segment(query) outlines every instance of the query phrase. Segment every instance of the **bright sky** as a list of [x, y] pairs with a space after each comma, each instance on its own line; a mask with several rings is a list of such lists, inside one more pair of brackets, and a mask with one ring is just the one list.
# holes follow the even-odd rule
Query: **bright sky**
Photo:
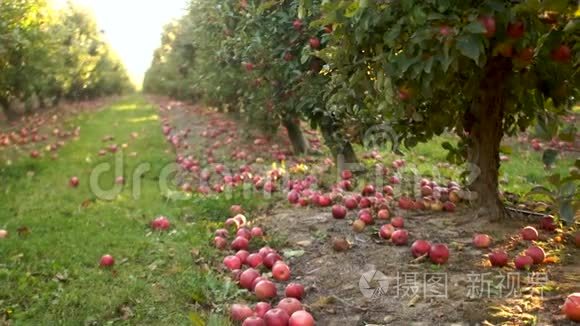
[[[73, 0], [73, 2], [81, 5], [93, 11], [100, 29], [104, 29], [106, 39], [121, 58], [135, 82], [140, 86], [144, 75], [150, 64], [154, 50], [159, 46], [163, 26], [175, 18], [181, 17], [185, 12], [187, 0]], [[57, 4], [64, 4], [67, 0], [55, 0]]]

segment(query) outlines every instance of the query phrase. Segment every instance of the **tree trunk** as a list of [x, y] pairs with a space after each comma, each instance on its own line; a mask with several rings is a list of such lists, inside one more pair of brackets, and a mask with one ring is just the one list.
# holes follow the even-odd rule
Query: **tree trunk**
[[358, 160], [355, 152], [353, 148], [351, 143], [345, 140], [339, 141], [336, 140], [332, 133], [332, 129], [326, 125], [322, 125], [321, 130], [325, 143], [330, 149], [335, 160], [340, 170], [344, 164], [357, 164]]
[[508, 81], [512, 67], [510, 61], [502, 57], [494, 57], [487, 64], [484, 77], [480, 84], [478, 96], [474, 100], [470, 111], [466, 117], [466, 130], [469, 134], [469, 154], [471, 184], [470, 189], [475, 192], [480, 209], [478, 214], [493, 221], [501, 220], [504, 216], [504, 208], [499, 196], [498, 180], [500, 163], [499, 156], [500, 145], [503, 135], [503, 123], [505, 102], [508, 95]]
[[10, 101], [4, 98], [0, 98], [0, 107], [2, 110], [6, 118], [10, 121], [16, 120], [18, 118], [19, 114], [10, 109]]
[[283, 124], [286, 129], [293, 148], [293, 152], [297, 155], [306, 153], [308, 149], [308, 144], [301, 130], [299, 122], [297, 122], [291, 119], [284, 119]]

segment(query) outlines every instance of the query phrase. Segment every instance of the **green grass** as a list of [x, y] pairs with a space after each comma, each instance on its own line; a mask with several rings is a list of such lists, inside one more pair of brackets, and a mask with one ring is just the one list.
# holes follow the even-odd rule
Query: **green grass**
[[[216, 254], [210, 247], [211, 231], [228, 213], [230, 205], [234, 203], [250, 208], [260, 205], [260, 201], [221, 197], [195, 198], [179, 202], [163, 198], [158, 185], [159, 172], [173, 157], [162, 136], [156, 110], [141, 97], [135, 95], [98, 112], [78, 116], [68, 122], [81, 125], [81, 137], [63, 148], [55, 162], [47, 158], [34, 160], [24, 156], [10, 166], [0, 167], [0, 227], [9, 230], [10, 236], [0, 242], [0, 315], [11, 320], [14, 325], [54, 325], [111, 324], [172, 325], [191, 324], [192, 314], [211, 319], [210, 324], [218, 325], [226, 323], [218, 315], [212, 316], [210, 310], [216, 310], [210, 304], [226, 303], [239, 293], [235, 286], [225, 281], [221, 275], [208, 271], [207, 265]], [[114, 155], [100, 157], [96, 154], [104, 145], [101, 140], [104, 135], [114, 135], [116, 144], [128, 143], [123, 155], [126, 184], [132, 185], [132, 171], [142, 162], [151, 163], [151, 170], [141, 178], [141, 195], [135, 200], [128, 185], [113, 201], [99, 200], [89, 189], [89, 177], [92, 169], [100, 163], [114, 163]], [[171, 232], [153, 234], [148, 227], [149, 221], [159, 215], [169, 216], [174, 226]], [[113, 270], [98, 268], [99, 258], [106, 253], [114, 255], [116, 264]], [[77, 189], [69, 188], [68, 179], [76, 174], [82, 182]], [[110, 171], [101, 177], [102, 186], [113, 184], [114, 176]], [[17, 229], [25, 227], [31, 232], [19, 236]], [[192, 259], [192, 248], [199, 250], [199, 256]], [[139, 137], [132, 141], [130, 132], [139, 132]], [[129, 156], [130, 151], [138, 153], [136, 157]]]
[[[554, 173], [569, 174], [568, 169], [574, 165], [574, 155], [570, 154], [560, 155], [557, 160], [555, 165], [550, 170], [546, 170], [542, 161], [542, 152], [534, 152], [528, 145], [515, 143], [511, 140], [509, 141], [512, 152], [508, 154], [509, 160], [501, 163], [500, 176], [500, 186], [502, 190], [522, 195], [528, 192], [536, 185], [548, 185], [546, 178], [549, 174]], [[438, 179], [446, 179], [461, 180], [460, 176], [463, 170], [462, 166], [448, 165], [439, 163], [446, 163], [447, 151], [441, 146], [445, 141], [455, 144], [457, 139], [450, 135], [436, 137], [427, 143], [422, 143], [409, 150], [404, 150], [407, 165], [415, 166], [421, 175], [430, 176], [434, 176]], [[392, 153], [385, 156], [391, 159], [397, 158]]]

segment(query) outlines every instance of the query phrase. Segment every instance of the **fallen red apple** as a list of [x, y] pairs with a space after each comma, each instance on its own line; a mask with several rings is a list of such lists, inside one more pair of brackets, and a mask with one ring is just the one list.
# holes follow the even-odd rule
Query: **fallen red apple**
[[520, 255], [515, 258], [514, 262], [516, 269], [522, 270], [526, 270], [530, 268], [534, 263], [534, 261], [532, 257], [525, 255]]
[[220, 249], [225, 249], [227, 245], [227, 241], [226, 239], [222, 237], [216, 236], [214, 239], [214, 244], [216, 248], [222, 250]]
[[75, 177], [71, 177], [69, 181], [69, 185], [74, 188], [75, 188], [79, 185], [80, 181], [78, 177], [74, 176]]
[[403, 228], [404, 226], [404, 219], [402, 217], [398, 216], [396, 217], [394, 217], [391, 221], [391, 225], [394, 227], [399, 228]]
[[409, 210], [413, 208], [413, 202], [410, 198], [406, 197], [400, 197], [398, 202], [399, 208], [400, 208], [404, 210]]
[[391, 238], [392, 243], [399, 246], [404, 245], [407, 243], [408, 239], [408, 231], [404, 230], [397, 230], [392, 233]]
[[332, 214], [335, 219], [343, 219], [346, 217], [347, 213], [347, 209], [345, 206], [339, 205], [334, 205], [332, 208]]
[[390, 213], [388, 209], [380, 209], [377, 214], [377, 218], [381, 220], [388, 220], [390, 216]]
[[370, 212], [366, 212], [364, 213], [359, 215], [359, 220], [363, 221], [366, 225], [370, 225], [374, 223], [374, 221], [373, 217]]
[[231, 248], [234, 250], [248, 250], [249, 246], [249, 242], [247, 238], [239, 236], [233, 240], [231, 244]]
[[253, 227], [251, 230], [251, 237], [262, 237], [263, 235], [263, 230], [259, 227]]
[[365, 196], [370, 196], [374, 194], [375, 194], [375, 187], [372, 185], [365, 185], [362, 191], [362, 195]]
[[429, 257], [432, 262], [439, 265], [444, 264], [448, 261], [449, 255], [449, 250], [446, 244], [435, 244], [433, 245], [432, 245], [429, 253]]
[[562, 312], [569, 320], [577, 322], [580, 322], [580, 293], [573, 293], [569, 295], [565, 301], [564, 305], [562, 307]]
[[245, 264], [248, 257], [249, 257], [250, 253], [246, 250], [240, 250], [234, 255], [237, 256], [239, 258], [242, 264]]
[[254, 310], [257, 316], [263, 318], [267, 311], [268, 311], [272, 308], [270, 304], [266, 302], [259, 302], [255, 305]]
[[315, 321], [311, 314], [303, 310], [299, 310], [299, 311], [294, 312], [290, 317], [288, 326], [313, 326], [315, 325]]
[[400, 184], [400, 180], [399, 177], [395, 176], [392, 176], [389, 180], [390, 183], [393, 184]]
[[553, 216], [544, 216], [540, 221], [540, 228], [549, 231], [554, 231], [557, 227], [556, 223]]
[[490, 246], [491, 242], [491, 238], [489, 235], [485, 234], [476, 234], [473, 238], [473, 245], [477, 248], [484, 249], [482, 248], [487, 248]]
[[251, 291], [254, 280], [258, 277], [260, 277], [260, 273], [255, 269], [251, 268], [247, 269], [241, 273], [239, 281], [240, 282], [240, 286]]
[[287, 198], [289, 202], [289, 203], [294, 204], [298, 203], [300, 198], [299, 192], [293, 190], [288, 193]]
[[529, 256], [533, 259], [533, 263], [536, 264], [542, 264], [545, 258], [545, 254], [544, 250], [540, 247], [536, 246], [531, 246], [525, 251], [525, 255]]
[[431, 243], [425, 240], [417, 240], [412, 244], [411, 249], [411, 251], [414, 257], [419, 257], [429, 253], [431, 248]]
[[351, 179], [353, 175], [351, 171], [349, 170], [343, 170], [341, 173], [341, 177], [343, 180], [347, 180]]
[[281, 261], [281, 257], [278, 253], [274, 252], [270, 252], [272, 253], [268, 253], [263, 260], [263, 263], [267, 268], [272, 269], [276, 262]]
[[287, 281], [290, 277], [291, 271], [290, 273], [290, 268], [284, 263], [280, 261], [277, 261], [272, 268], [272, 275], [276, 280], [281, 281]]
[[395, 228], [390, 224], [386, 224], [382, 226], [381, 226], [379, 230], [379, 235], [382, 239], [386, 239], [386, 240], [390, 239], [393, 233], [394, 231], [395, 233]]
[[288, 284], [285, 290], [285, 293], [286, 297], [294, 298], [300, 300], [302, 299], [305, 293], [305, 290], [303, 285], [298, 283], [292, 283]]
[[251, 240], [252, 235], [250, 230], [244, 227], [239, 229], [238, 230], [236, 233], [236, 237], [242, 237], [248, 239], [246, 240]]
[[267, 326], [267, 325], [263, 318], [256, 316], [252, 316], [247, 318], [243, 321], [242, 326]]
[[276, 297], [277, 293], [277, 289], [274, 283], [268, 280], [262, 280], [255, 285], [254, 291], [256, 295], [257, 298], [261, 300], [267, 300]]
[[102, 256], [100, 260], [100, 266], [103, 267], [109, 267], [114, 265], [115, 261], [115, 260], [112, 255], [106, 254]]
[[497, 250], [490, 253], [488, 257], [492, 266], [498, 267], [502, 267], [506, 265], [507, 265], [509, 257], [507, 253], [508, 252], [506, 252], [502, 250]]
[[0, 229], [0, 239], [3, 239], [8, 237], [8, 231], [4, 230], [5, 229]]
[[345, 207], [350, 210], [356, 209], [358, 207], [358, 203], [357, 200], [353, 197], [349, 197], [345, 199], [344, 202]]
[[242, 262], [239, 257], [235, 256], [226, 256], [223, 261], [224, 265], [229, 269], [231, 270], [240, 269]]
[[301, 303], [298, 299], [294, 298], [284, 298], [278, 303], [277, 308], [281, 309], [287, 312], [289, 316], [293, 314], [295, 312], [303, 309]]
[[262, 256], [256, 253], [253, 253], [248, 256], [246, 260], [247, 265], [253, 268], [256, 268], [263, 264], [263, 260]]
[[521, 235], [524, 240], [533, 241], [538, 240], [539, 235], [537, 230], [534, 227], [530, 226], [525, 226], [521, 231]]
[[372, 202], [370, 198], [366, 197], [363, 197], [359, 202], [359, 207], [362, 209], [368, 208], [372, 206]]
[[233, 304], [230, 309], [230, 316], [232, 320], [241, 322], [250, 317], [253, 316], [253, 312], [251, 308], [249, 306], [241, 304]]
[[264, 315], [264, 319], [265, 321], [267, 326], [287, 326], [290, 318], [286, 311], [283, 310], [283, 309], [275, 308], [270, 310]]
[[390, 196], [393, 196], [394, 192], [394, 190], [392, 186], [388, 185], [383, 187], [383, 193]]
[[232, 205], [230, 208], [230, 212], [232, 216], [233, 216], [244, 213], [243, 212], [243, 209], [241, 205]]
[[353, 231], [357, 233], [359, 233], [363, 231], [365, 229], [366, 225], [365, 221], [361, 220], [362, 219], [357, 219], [357, 220], [353, 222], [352, 227]]
[[421, 187], [421, 195], [424, 196], [428, 196], [432, 195], [433, 191], [434, 190], [430, 187], [431, 186], [425, 185]]
[[230, 277], [237, 282], [239, 282], [240, 276], [242, 272], [242, 270], [240, 269], [235, 269], [237, 270], [232, 270], [230, 273]]
[[151, 227], [153, 230], [160, 231], [164, 231], [169, 229], [171, 225], [171, 224], [168, 218], [164, 216], [160, 216], [156, 218], [151, 222]]
[[448, 212], [454, 212], [456, 208], [456, 206], [453, 202], [449, 201], [446, 201], [443, 205], [443, 209]]
[[318, 197], [318, 205], [322, 207], [327, 207], [331, 205], [332, 204], [332, 200], [329, 196], [325, 195], [323, 195]]

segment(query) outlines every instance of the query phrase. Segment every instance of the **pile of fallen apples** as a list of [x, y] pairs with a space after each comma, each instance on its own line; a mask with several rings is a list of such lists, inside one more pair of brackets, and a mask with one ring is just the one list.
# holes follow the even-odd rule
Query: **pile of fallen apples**
[[[223, 260], [223, 264], [231, 273], [232, 278], [243, 288], [253, 293], [260, 302], [252, 308], [245, 304], [235, 304], [231, 306], [230, 315], [233, 321], [241, 322], [243, 326], [309, 326], [315, 324], [313, 316], [305, 310], [300, 301], [305, 296], [305, 289], [303, 285], [298, 283], [290, 283], [286, 285], [284, 293], [285, 297], [278, 301], [277, 305], [273, 308], [272, 304], [278, 297], [278, 288], [274, 282], [286, 282], [290, 280], [291, 270], [276, 250], [266, 246], [251, 253], [250, 244], [252, 239], [264, 237], [263, 229], [256, 226], [249, 228], [250, 224], [245, 216], [241, 214], [241, 206], [235, 205], [230, 209], [235, 216], [226, 220], [224, 228], [216, 230], [213, 242], [216, 248], [223, 250], [232, 250], [232, 254], [227, 256]], [[261, 272], [271, 273], [273, 280], [270, 280], [266, 274]], [[233, 240], [228, 241], [231, 233]]]

